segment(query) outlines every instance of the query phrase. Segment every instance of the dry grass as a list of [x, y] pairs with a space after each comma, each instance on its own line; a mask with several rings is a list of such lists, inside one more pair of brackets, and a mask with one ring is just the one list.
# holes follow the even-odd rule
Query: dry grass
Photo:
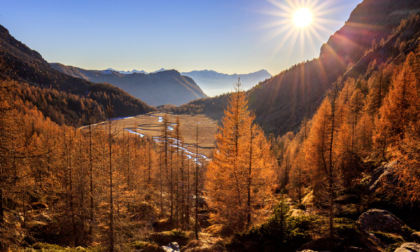
[[[146, 136], [155, 138], [160, 136], [163, 129], [163, 124], [159, 121], [159, 117], [165, 118], [166, 116], [171, 126], [175, 126], [176, 120], [178, 116], [181, 126], [180, 128], [184, 143], [188, 151], [195, 153], [196, 131], [196, 127], [198, 124], [199, 136], [198, 140], [199, 144], [198, 153], [210, 157], [213, 148], [215, 144], [215, 134], [217, 130], [218, 122], [202, 114], [194, 115], [176, 115], [168, 113], [159, 113], [153, 112], [147, 114], [126, 118], [115, 120], [112, 123], [119, 135], [130, 133], [126, 129], [142, 134]], [[104, 127], [107, 125], [107, 121], [95, 124], [94, 125], [96, 127]]]

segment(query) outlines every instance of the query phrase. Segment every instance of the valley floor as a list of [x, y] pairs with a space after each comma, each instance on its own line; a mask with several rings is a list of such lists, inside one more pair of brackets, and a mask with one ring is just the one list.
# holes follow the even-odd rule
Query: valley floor
[[[215, 145], [215, 134], [217, 130], [218, 122], [202, 114], [192, 115], [177, 115], [170, 113], [151, 112], [147, 114], [132, 117], [116, 118], [112, 118], [113, 126], [118, 134], [124, 134], [128, 132], [133, 134], [137, 134], [141, 137], [145, 136], [154, 139], [157, 143], [162, 134], [163, 121], [166, 116], [169, 124], [168, 128], [168, 132], [173, 133], [177, 118], [179, 118], [180, 124], [180, 130], [185, 148], [186, 153], [193, 156], [196, 151], [195, 145], [196, 143], [196, 128], [198, 125], [198, 150], [199, 156], [207, 159], [211, 154], [212, 150]], [[106, 127], [108, 121], [104, 121], [91, 126], [98, 127]], [[88, 127], [86, 126], [81, 128], [84, 129]]]

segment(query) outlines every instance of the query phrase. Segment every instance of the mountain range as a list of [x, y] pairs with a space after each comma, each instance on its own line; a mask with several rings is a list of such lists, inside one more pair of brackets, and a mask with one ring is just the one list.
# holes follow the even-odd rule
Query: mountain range
[[[188, 72], [182, 72], [181, 75], [191, 77], [203, 91], [206, 94], [211, 97], [231, 92], [233, 90], [233, 86], [238, 80], [240, 78], [242, 86], [246, 91], [260, 82], [272, 77], [272, 75], [265, 70], [262, 70], [246, 74], [226, 74], [211, 70], [195, 70]], [[169, 70], [163, 68], [149, 73], [143, 70], [138, 70], [134, 69], [130, 71], [126, 71], [116, 70], [112, 68], [109, 68], [105, 70], [99, 71], [79, 69], [78, 70], [72, 69], [65, 70], [61, 64], [53, 63], [52, 66], [61, 71], [76, 77], [81, 77], [96, 82], [96, 76], [91, 79], [81, 72], [86, 71], [92, 71], [105, 74], [121, 74], [125, 75], [136, 74], [152, 74], [167, 71]], [[160, 105], [165, 103], [155, 104], [148, 102], [153, 105]], [[140, 96], [135, 96], [141, 99], [145, 99]], [[127, 91], [131, 93], [128, 89]]]
[[162, 69], [152, 73], [146, 73], [143, 71], [134, 70], [130, 72], [119, 72], [112, 69], [102, 70], [86, 70], [81, 68], [55, 63], [50, 63], [51, 67], [65, 74], [98, 83], [109, 83], [124, 90], [134, 96], [149, 104], [154, 106], [166, 104], [170, 104], [178, 106], [196, 99], [207, 97], [197, 84], [189, 77], [182, 75], [177, 70], [166, 70]]
[[272, 77], [272, 75], [265, 70], [261, 70], [256, 72], [245, 74], [225, 74], [210, 70], [202, 70], [200, 71], [183, 72], [182, 74], [190, 77], [194, 79], [197, 83], [204, 91], [207, 95], [211, 96], [222, 95], [220, 94], [231, 92], [235, 83], [237, 83], [239, 77], [243, 88], [247, 90], [258, 84], [260, 82]]

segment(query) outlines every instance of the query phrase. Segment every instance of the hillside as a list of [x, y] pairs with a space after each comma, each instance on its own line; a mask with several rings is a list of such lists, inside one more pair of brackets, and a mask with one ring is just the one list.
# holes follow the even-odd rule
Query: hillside
[[400, 23], [405, 18], [414, 12], [420, 13], [420, 2], [415, 0], [393, 1], [377, 1], [367, 0], [357, 6], [344, 26], [332, 36], [329, 40], [321, 49], [320, 57], [312, 61], [297, 65], [265, 82], [252, 90], [250, 94], [250, 107], [256, 111], [258, 121], [262, 124], [264, 128], [272, 132], [284, 133], [290, 130], [296, 130], [304, 117], [311, 118], [327, 91], [338, 78], [345, 73], [348, 67], [356, 63], [372, 45], [373, 41], [380, 41], [387, 38]]
[[67, 66], [57, 63], [52, 63], [51, 67], [63, 73], [90, 81], [100, 83], [109, 83], [124, 90], [134, 96], [149, 104], [156, 106], [158, 105], [167, 104], [180, 105], [196, 99], [202, 98], [206, 96], [197, 84], [189, 77], [181, 75], [177, 70], [166, 70], [148, 74], [136, 72], [127, 74], [111, 70], [105, 70], [101, 71], [95, 70], [87, 70], [71, 66]]
[[[279, 134], [283, 134], [289, 131], [296, 131], [304, 117], [311, 118], [325, 96], [327, 92], [338, 79], [349, 70], [357, 76], [361, 73], [361, 69], [352, 68], [353, 65], [360, 66], [358, 62], [369, 61], [366, 57], [362, 58], [372, 45], [378, 45], [382, 39], [387, 40], [404, 18], [408, 18], [411, 14], [420, 12], [420, 2], [415, 0], [393, 1], [377, 1], [367, 0], [357, 6], [346, 23], [341, 29], [331, 36], [327, 43], [322, 46], [319, 58], [298, 64], [263, 82], [248, 91], [249, 97], [249, 106], [256, 114], [258, 123], [268, 132]], [[214, 101], [222, 99], [217, 97], [192, 102], [176, 110], [180, 112], [191, 111], [214, 112], [226, 107], [226, 103], [222, 104]], [[393, 51], [383, 50], [382, 60], [387, 60]]]
[[265, 70], [261, 70], [256, 72], [245, 74], [225, 74], [210, 70], [203, 70], [199, 71], [194, 71], [181, 73], [194, 79], [201, 88], [210, 96], [214, 96], [233, 91], [233, 84], [237, 82], [239, 77], [243, 86], [246, 91], [251, 88], [260, 82], [265, 80], [271, 77], [271, 74]]
[[84, 116], [86, 108], [92, 108], [95, 115], [95, 120], [102, 120], [106, 118], [105, 113], [108, 104], [112, 104], [113, 111], [112, 116], [118, 117], [134, 115], [146, 113], [155, 109], [140, 100], [135, 98], [122, 90], [108, 84], [96, 84], [64, 74], [50, 67], [49, 63], [45, 61], [39, 53], [31, 49], [13, 37], [6, 28], [0, 25], [0, 78], [15, 80], [19, 83], [20, 88], [18, 89], [24, 101], [28, 101], [37, 106], [44, 114], [60, 124], [64, 123], [74, 125], [88, 122]]

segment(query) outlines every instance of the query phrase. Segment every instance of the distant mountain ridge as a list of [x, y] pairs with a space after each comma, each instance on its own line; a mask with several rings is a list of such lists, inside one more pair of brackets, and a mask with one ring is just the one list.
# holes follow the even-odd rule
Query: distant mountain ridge
[[156, 73], [164, 71], [167, 71], [168, 69], [161, 68], [161, 69], [151, 72], [149, 72], [142, 70], [138, 70], [134, 69], [130, 71], [117, 70], [112, 68], [108, 68], [108, 69], [102, 71], [105, 72], [109, 72], [111, 71], [123, 74], [127, 74], [140, 73], [148, 74], [152, 73]]
[[194, 79], [197, 83], [204, 91], [208, 96], [214, 96], [233, 91], [233, 86], [238, 80], [240, 78], [242, 85], [245, 90], [249, 89], [256, 85], [260, 82], [272, 77], [272, 75], [265, 70], [261, 70], [256, 72], [245, 74], [227, 74], [221, 73], [211, 70], [197, 70], [189, 72], [183, 72], [182, 74], [190, 77]]
[[178, 106], [189, 102], [196, 99], [208, 97], [195, 82], [189, 77], [181, 75], [178, 71], [161, 69], [153, 73], [148, 73], [136, 70], [126, 72], [117, 71], [113, 69], [99, 70], [86, 70], [78, 67], [68, 66], [58, 63], [50, 63], [51, 67], [66, 74], [94, 82], [103, 83], [109, 83], [124, 90], [134, 96], [154, 106], [166, 104], [170, 104]]
[[[188, 72], [182, 72], [181, 74], [185, 76], [191, 77], [204, 92], [206, 94], [210, 96], [215, 96], [232, 91], [234, 83], [240, 78], [244, 89], [247, 90], [258, 84], [260, 82], [273, 77], [268, 71], [263, 69], [255, 72], [244, 74], [229, 74], [221, 73], [213, 70], [209, 70], [196, 70]], [[147, 71], [134, 69], [129, 71], [116, 70], [112, 68], [110, 68], [101, 71], [105, 74], [110, 74], [113, 72], [123, 74], [131, 74], [138, 73], [149, 74], [167, 71], [167, 69], [162, 68], [158, 70], [148, 73]]]

